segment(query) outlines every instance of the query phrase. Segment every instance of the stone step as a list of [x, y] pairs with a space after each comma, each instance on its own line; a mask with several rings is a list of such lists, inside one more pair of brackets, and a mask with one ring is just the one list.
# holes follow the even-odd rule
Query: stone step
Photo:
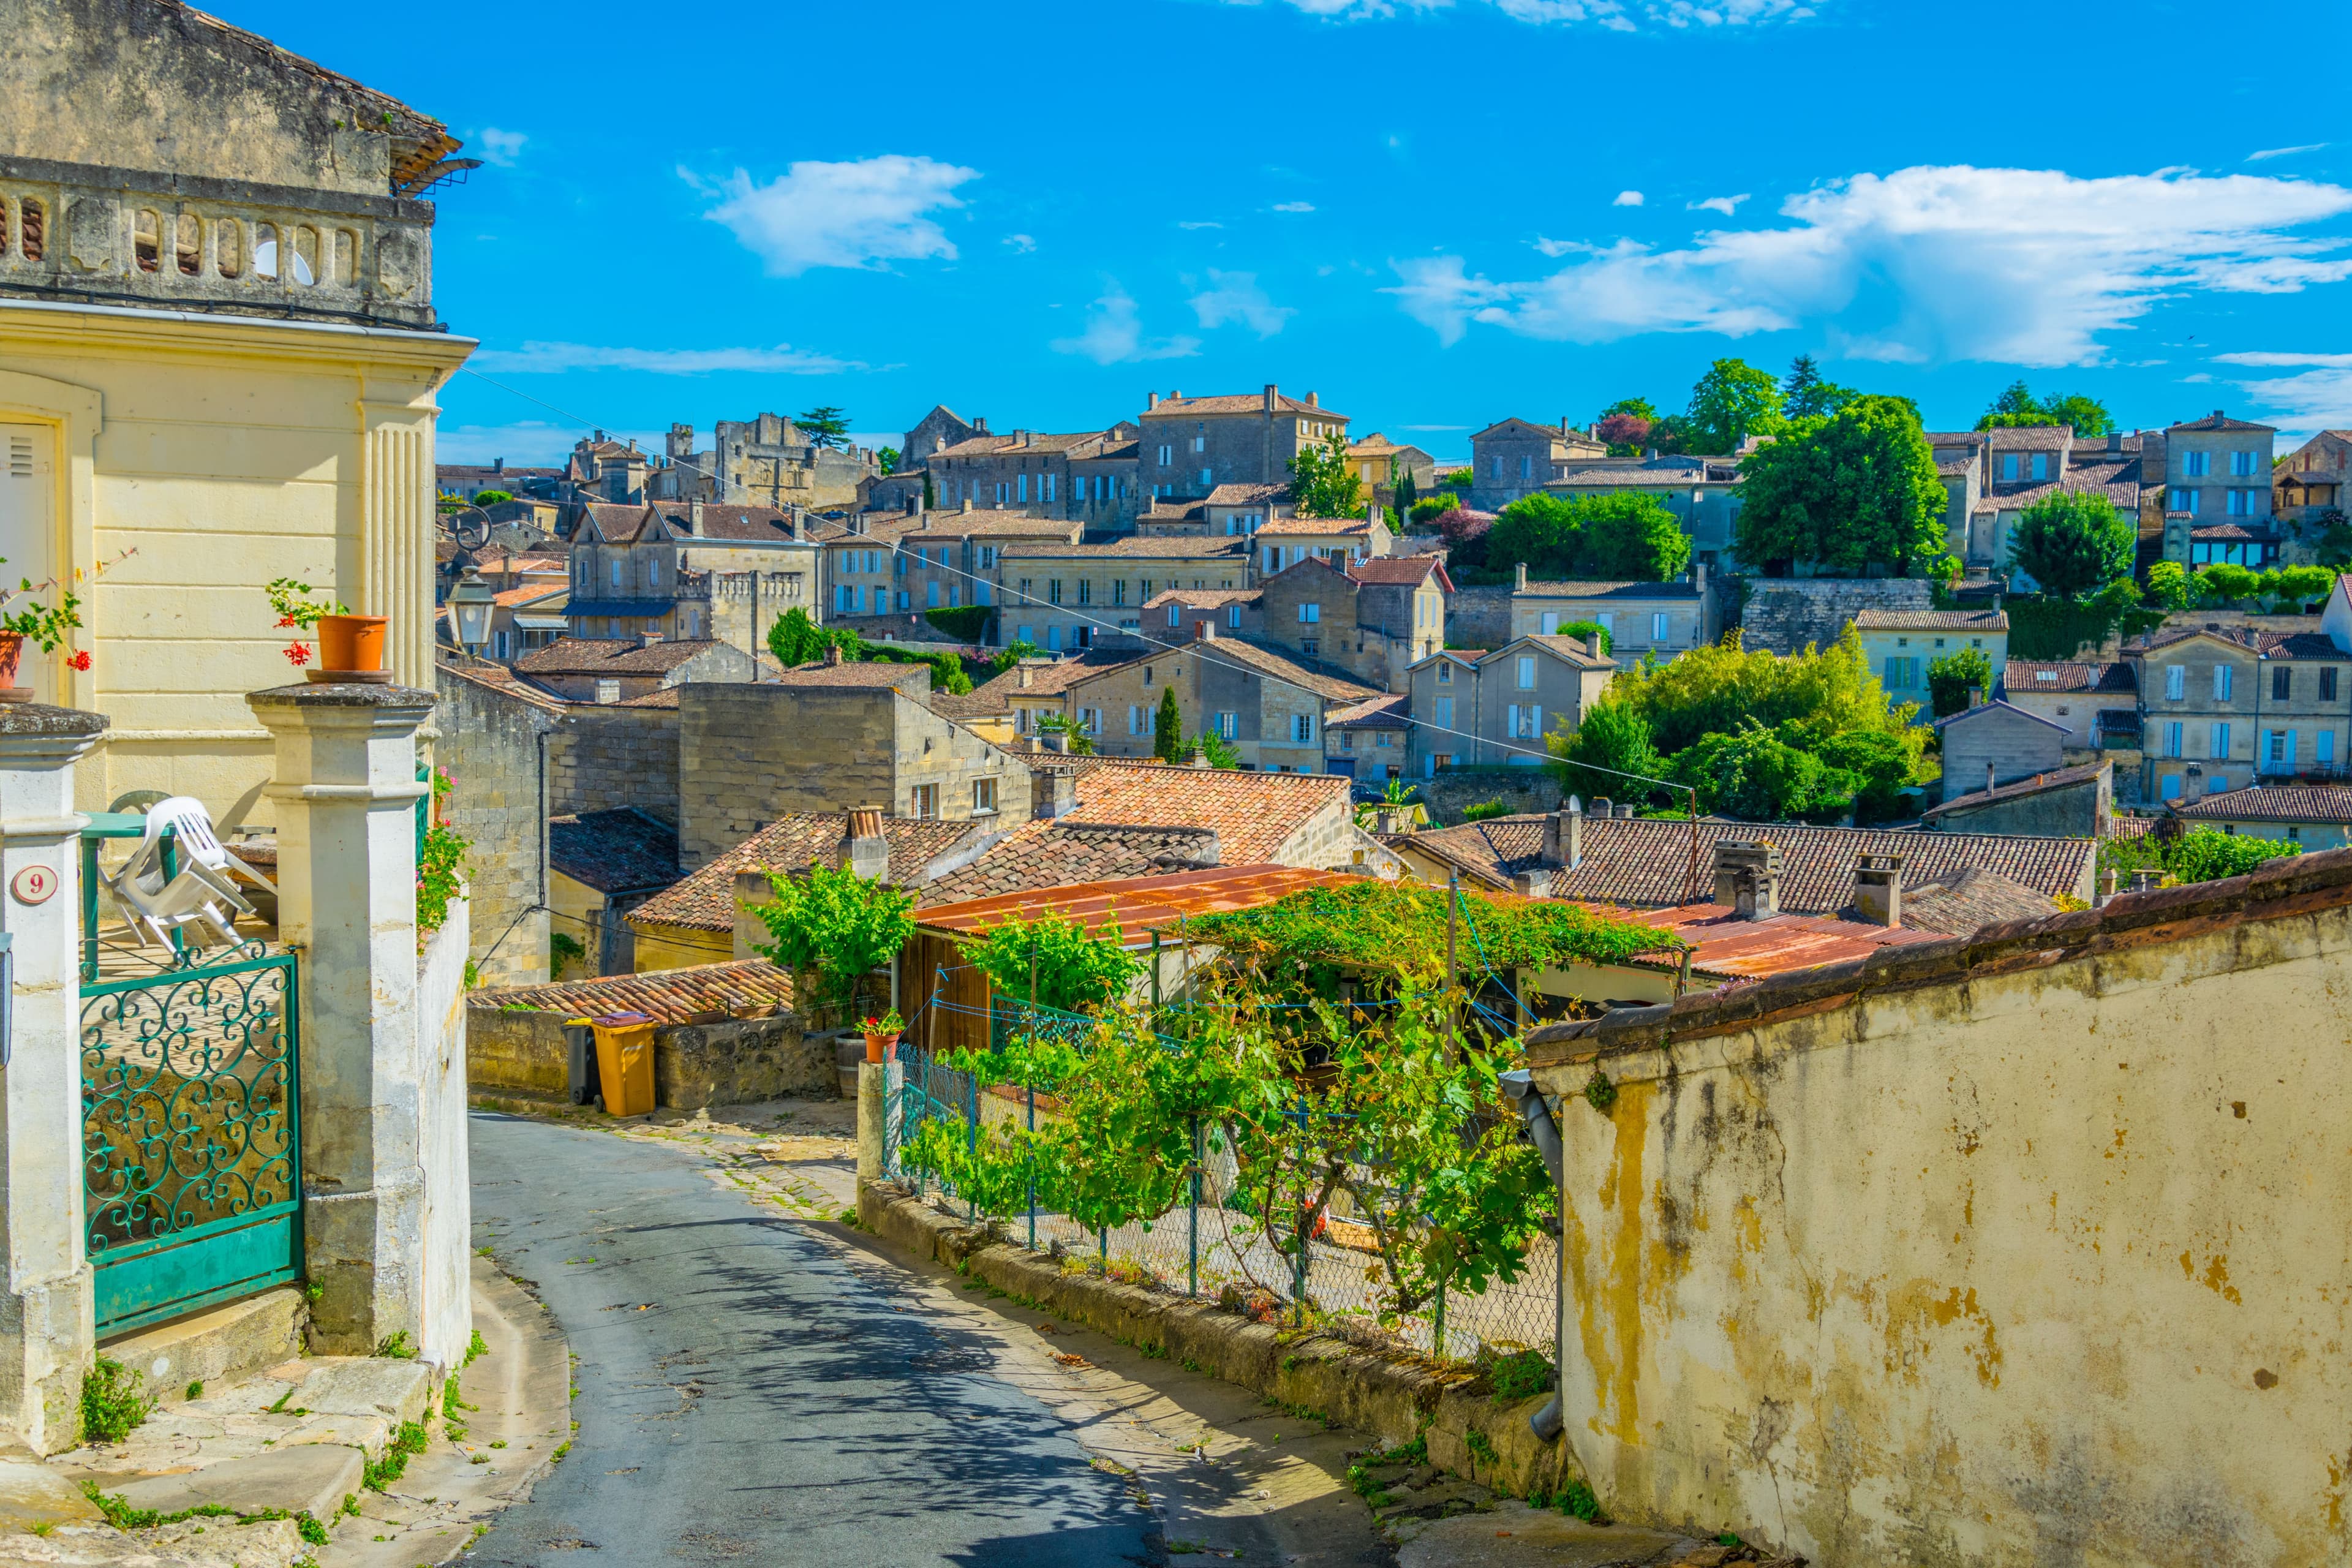
[[344, 1498], [362, 1490], [362, 1457], [356, 1447], [315, 1444], [279, 1448], [248, 1458], [227, 1460], [195, 1470], [145, 1477], [115, 1489], [131, 1507], [170, 1514], [213, 1503], [247, 1515], [276, 1509], [310, 1515], [331, 1527], [340, 1516]]
[[100, 1512], [88, 1499], [75, 1479], [45, 1465], [28, 1460], [0, 1460], [0, 1539], [29, 1531], [31, 1526], [89, 1523], [100, 1520]]
[[143, 1375], [148, 1391], [167, 1406], [184, 1402], [191, 1383], [218, 1388], [251, 1377], [268, 1368], [301, 1356], [309, 1309], [299, 1289], [288, 1285], [163, 1324], [121, 1335], [100, 1344], [98, 1351]]

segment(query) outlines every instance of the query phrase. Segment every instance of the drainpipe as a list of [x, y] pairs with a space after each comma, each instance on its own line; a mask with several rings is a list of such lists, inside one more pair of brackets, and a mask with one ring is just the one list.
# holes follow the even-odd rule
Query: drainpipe
[[[1557, 1194], [1562, 1190], [1563, 1148], [1556, 1123], [1528, 1069], [1521, 1068], [1499, 1074], [1499, 1084], [1507, 1097], [1516, 1101], [1528, 1137], [1544, 1161]], [[1550, 1442], [1563, 1432], [1562, 1391], [1556, 1379], [1564, 1375], [1566, 1353], [1565, 1337], [1564, 1281], [1559, 1270], [1555, 1270], [1555, 1352], [1556, 1386], [1550, 1400], [1528, 1418], [1531, 1430], [1540, 1440]]]

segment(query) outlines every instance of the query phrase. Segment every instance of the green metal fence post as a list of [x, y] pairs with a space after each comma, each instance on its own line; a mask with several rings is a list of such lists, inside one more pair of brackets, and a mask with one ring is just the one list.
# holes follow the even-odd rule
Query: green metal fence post
[[[1030, 1141], [1026, 1155], [1027, 1165], [1028, 1249], [1034, 1252], [1036, 1247], [1036, 1228], [1037, 1212], [1034, 1173], [1034, 1135]], [[1024, 1085], [1026, 1100], [1026, 1127], [1033, 1136], [1035, 1129], [1035, 1094], [1034, 1081], [1026, 1081]]]
[[1196, 1116], [1192, 1119], [1192, 1166], [1189, 1184], [1188, 1242], [1188, 1296], [1198, 1296], [1199, 1235], [1199, 1212], [1201, 1200], [1203, 1151], [1200, 1119]]
[[[979, 1072], [976, 1068], [967, 1078], [967, 1118], [968, 1149], [976, 1169], [979, 1135], [979, 1105], [978, 1084]], [[968, 1222], [976, 1221], [976, 1200], [967, 1192]]]
[[[1296, 1222], [1297, 1248], [1294, 1263], [1294, 1319], [1302, 1327], [1306, 1321], [1306, 1299], [1308, 1262], [1309, 1233], [1309, 1215], [1302, 1205]], [[1298, 1150], [1301, 1170], [1305, 1166], [1307, 1118], [1308, 1112], [1307, 1103], [1303, 1097], [1298, 1103], [1299, 1146]]]
[[1445, 1353], [1444, 1322], [1445, 1313], [1445, 1287], [1442, 1280], [1435, 1289], [1433, 1317], [1433, 1355], [1442, 1359]]

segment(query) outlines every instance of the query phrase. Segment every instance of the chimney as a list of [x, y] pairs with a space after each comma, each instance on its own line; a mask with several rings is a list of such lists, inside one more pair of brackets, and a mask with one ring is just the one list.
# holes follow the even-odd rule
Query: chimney
[[1171, 402], [1181, 402], [1183, 395], [1181, 389], [1171, 389], [1169, 397]]
[[1894, 929], [1901, 926], [1901, 867], [1904, 861], [1901, 856], [1864, 853], [1859, 857], [1854, 874], [1853, 907], [1859, 921]]
[[2123, 436], [2119, 429], [2107, 434], [2107, 450], [2111, 453], [2120, 453], [2123, 447]]
[[1612, 816], [1612, 803], [1609, 797], [1596, 797], [1591, 808], [1591, 815], [1597, 819], [1607, 819]]
[[493, 471], [503, 474], [504, 461], [502, 457], [494, 458]]
[[1210, 770], [1212, 766], [1205, 745], [1196, 742], [1192, 748], [1189, 758], [1189, 766], [1197, 770]]
[[852, 871], [862, 879], [880, 882], [888, 880], [889, 847], [882, 828], [882, 811], [877, 805], [852, 808], [846, 815], [845, 834], [839, 854], [838, 867]]
[[1151, 411], [1156, 408], [1160, 400], [1159, 394], [1155, 391], [1147, 393], [1146, 412]]
[[640, 640], [640, 646], [648, 646], [659, 643], [663, 640], [665, 633], [648, 631], [642, 634]]
[[961, 499], [961, 513], [970, 514], [974, 509], [973, 498], [968, 494]]
[[2133, 880], [2130, 891], [2137, 893], [2153, 891], [2159, 889], [2164, 873], [2160, 868], [2144, 868], [2136, 869], [2132, 873]]
[[1583, 812], [1578, 798], [1571, 795], [1564, 805], [1545, 817], [1542, 859], [1546, 865], [1565, 869], [1574, 869], [1580, 866]]
[[1612, 815], [1616, 819], [1632, 820], [1637, 816], [1637, 804], [1633, 802], [1619, 802], [1613, 806]]
[[827, 645], [824, 651], [823, 662], [826, 668], [839, 667], [842, 662], [842, 654], [838, 644]]
[[1693, 580], [1695, 590], [1703, 599], [1707, 590], [1707, 568], [1705, 561], [1696, 561], [1693, 567]]
[[704, 503], [698, 500], [691, 502], [689, 508], [689, 529], [692, 533], [699, 535], [703, 532], [704, 523]]
[[1194, 640], [1200, 642], [1215, 640], [1216, 634], [1213, 618], [1204, 617], [1194, 620]]
[[1513, 889], [1528, 899], [1547, 899], [1550, 897], [1553, 876], [1550, 868], [1538, 866], [1512, 874]]
[[1033, 669], [1026, 662], [1016, 665], [1017, 678], [1017, 686], [1024, 690], [1032, 687], [1033, 681]]
[[1599, 658], [1603, 657], [1601, 632], [1595, 631], [1586, 635], [1584, 641], [1586, 651], [1591, 658]]
[[921, 513], [918, 527], [918, 531], [929, 531], [932, 526], [932, 519], [929, 513]]
[[1035, 736], [1035, 745], [1040, 752], [1056, 754], [1068, 754], [1068, 738], [1066, 732], [1055, 731], [1042, 731]]
[[789, 510], [792, 537], [795, 542], [804, 542], [806, 539], [806, 519], [805, 509], [795, 503]]
[[1781, 865], [1780, 850], [1769, 841], [1727, 839], [1717, 840], [1714, 849], [1715, 903], [1731, 908], [1741, 920], [1762, 921], [1777, 917]]
[[1318, 394], [1311, 390], [1305, 394], [1304, 401], [1310, 407], [1319, 407]]
[[1074, 767], [1066, 763], [1053, 766], [1032, 765], [1033, 819], [1051, 820], [1070, 815], [1077, 806], [1076, 785], [1076, 773]]
[[1029, 437], [1029, 431], [1022, 427], [1016, 427], [1013, 433], [1013, 442], [1016, 447], [1026, 447], [1030, 444]]
[[1516, 564], [1515, 591], [1524, 592], [1528, 586], [1528, 568], [1525, 561]]
[[1985, 790], [1988, 795], [1991, 794], [1996, 787], [1995, 763], [1989, 759], [1986, 764]]
[[1968, 689], [1968, 704], [1970, 709], [1983, 706], [1985, 702], [1984, 689], [1981, 686], [1972, 685]]
[[972, 428], [976, 434], [985, 435], [990, 433], [988, 427], [988, 422], [986, 416], [975, 416]]
[[1264, 390], [1264, 409], [1270, 413], [1277, 406], [1278, 395], [1276, 384], [1265, 384]]
[[906, 497], [905, 510], [909, 515], [914, 515], [920, 511], [921, 508], [919, 492], [911, 492]]
[[2100, 874], [2093, 902], [2095, 908], [2102, 908], [2115, 898], [2117, 890], [2118, 872], [2111, 868]]
[[738, 962], [761, 956], [757, 948], [772, 944], [774, 939], [764, 924], [750, 912], [749, 905], [771, 901], [776, 896], [765, 869], [738, 870], [733, 879], [732, 889], [735, 909], [730, 957]]

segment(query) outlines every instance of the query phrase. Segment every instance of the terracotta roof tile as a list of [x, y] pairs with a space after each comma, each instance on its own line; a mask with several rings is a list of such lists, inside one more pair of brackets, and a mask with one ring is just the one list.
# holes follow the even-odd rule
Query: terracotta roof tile
[[1064, 818], [983, 854], [971, 865], [946, 874], [924, 889], [921, 902], [925, 907], [989, 898], [1040, 888], [1154, 875], [1215, 865], [1222, 858], [1217, 833], [1204, 826], [1096, 824]]
[[1097, 935], [1116, 921], [1126, 942], [1141, 945], [1153, 929], [1173, 930], [1182, 917], [1256, 908], [1313, 887], [1355, 880], [1340, 873], [1259, 864], [1049, 887], [928, 908], [918, 914], [919, 924], [952, 932], [982, 931], [1013, 918], [1033, 919], [1048, 911], [1062, 913]]
[[1370, 522], [1362, 517], [1346, 518], [1316, 518], [1291, 516], [1270, 518], [1256, 529], [1257, 536], [1339, 536], [1369, 533]]
[[606, 895], [669, 887], [683, 876], [677, 861], [677, 837], [674, 829], [634, 807], [555, 816], [549, 819], [548, 863], [553, 868]]
[[904, 686], [929, 691], [929, 666], [878, 660], [845, 660], [836, 666], [819, 660], [786, 668], [776, 679], [779, 684], [800, 687], [887, 688]]
[[1639, 912], [1600, 910], [1633, 923], [1672, 933], [1693, 947], [1692, 968], [1708, 976], [1754, 979], [1863, 958], [1883, 948], [1941, 940], [1934, 933], [1850, 921], [1824, 915], [1784, 914], [1760, 921], [1744, 919], [1727, 906], [1704, 902]]
[[2069, 446], [2074, 438], [2073, 426], [2065, 425], [1995, 427], [1986, 432], [1989, 446], [1994, 450], [2056, 450]]
[[[1712, 889], [1713, 843], [1722, 838], [1767, 839], [1782, 850], [1781, 909], [1798, 913], [1830, 913], [1852, 905], [1853, 868], [1861, 853], [1904, 857], [1906, 879], [1929, 879], [1970, 864], [1996, 870], [2039, 892], [2073, 894], [2086, 881], [2096, 847], [2090, 839], [1863, 829], [1701, 819], [1696, 826], [1699, 878], [1705, 889]], [[1684, 902], [1688, 897], [1692, 824], [1669, 818], [1592, 818], [1582, 824], [1582, 864], [1574, 869], [1553, 868], [1552, 897], [1655, 908]], [[1508, 888], [1513, 873], [1541, 866], [1543, 816], [1525, 814], [1413, 834], [1397, 847], [1429, 851], [1494, 886]]]
[[[787, 875], [815, 863], [836, 864], [846, 830], [846, 813], [792, 813], [782, 817], [629, 913], [630, 921], [712, 931], [731, 931], [735, 915], [733, 876], [741, 869], [764, 869]], [[931, 863], [988, 830], [982, 822], [883, 818], [883, 830], [890, 847], [889, 878], [901, 886], [918, 884]]]
[[1532, 597], [1560, 597], [1579, 599], [1619, 598], [1697, 598], [1699, 589], [1689, 581], [1656, 583], [1582, 581], [1529, 581], [1523, 589], [1516, 589], [1514, 595], [1523, 593]]
[[1202, 500], [1202, 504], [1222, 506], [1270, 505], [1286, 500], [1290, 487], [1281, 484], [1251, 483], [1224, 483], [1215, 486]]
[[1259, 602], [1263, 591], [1253, 588], [1208, 590], [1171, 589], [1157, 593], [1140, 607], [1145, 610], [1164, 606], [1171, 603], [1196, 609], [1214, 609], [1236, 603], [1246, 605]]
[[1241, 636], [1226, 636], [1192, 645], [1202, 658], [1221, 658], [1227, 664], [1243, 666], [1265, 677], [1305, 689], [1329, 701], [1352, 703], [1374, 694], [1377, 689], [1335, 668]]
[[2056, 899], [2017, 882], [1997, 871], [1969, 865], [1906, 888], [1902, 891], [1900, 917], [1905, 928], [1942, 936], [1967, 937], [1986, 926], [2004, 921], [2040, 919], [2061, 911]]
[[2222, 411], [2218, 410], [2212, 415], [2201, 419], [2168, 426], [2167, 432], [2268, 432], [2276, 427], [2228, 417]]
[[1372, 697], [1351, 706], [1332, 710], [1326, 716], [1326, 726], [1350, 729], [1408, 729], [1411, 723], [1410, 715], [1411, 693], [1402, 692]]
[[[1204, 415], [1221, 415], [1259, 413], [1265, 411], [1263, 394], [1244, 394], [1163, 398], [1143, 414], [1144, 418]], [[1276, 392], [1275, 412], [1297, 414], [1344, 423], [1349, 416]]]
[[[1078, 656], [1058, 659], [1025, 659], [974, 688], [973, 698], [982, 698], [1006, 708], [1013, 699], [1034, 700], [1056, 696], [1085, 677], [1130, 662], [1131, 655], [1090, 649]], [[1024, 671], [1029, 678], [1026, 686], [1021, 680]]]
[[530, 675], [655, 675], [670, 673], [700, 655], [724, 646], [715, 639], [667, 639], [644, 644], [628, 639], [605, 640], [567, 637], [541, 648], [530, 650], [514, 661], [514, 668]]
[[467, 997], [469, 1006], [494, 1010], [517, 1008], [588, 1017], [625, 1011], [642, 1012], [659, 1024], [675, 1025], [768, 1016], [792, 1006], [791, 975], [763, 960], [746, 960], [567, 983], [478, 992]]
[[1928, 610], [1863, 610], [1853, 615], [1853, 624], [1859, 630], [1940, 631], [2005, 633], [2011, 628], [2006, 611]]
[[1454, 589], [1442, 560], [1432, 554], [1407, 556], [1375, 557], [1349, 563], [1345, 570], [1349, 576], [1363, 584], [1417, 585], [1433, 574], [1444, 591], [1451, 593]]
[[2113, 764], [2104, 762], [2050, 771], [2000, 784], [1990, 791], [1980, 789], [1950, 797], [1922, 813], [1922, 821], [1928, 821], [1953, 811], [2018, 799], [2080, 785], [2094, 780]]
[[2023, 660], [2012, 658], [2007, 661], [2003, 677], [2004, 686], [2012, 696], [2098, 690], [2130, 693], [2137, 689], [2133, 667], [2124, 659], [2104, 664], [2072, 661]]
[[2352, 824], [2352, 785], [2271, 784], [2206, 795], [2192, 803], [2176, 803], [2171, 808], [2176, 816], [2191, 821], [2218, 820]]

